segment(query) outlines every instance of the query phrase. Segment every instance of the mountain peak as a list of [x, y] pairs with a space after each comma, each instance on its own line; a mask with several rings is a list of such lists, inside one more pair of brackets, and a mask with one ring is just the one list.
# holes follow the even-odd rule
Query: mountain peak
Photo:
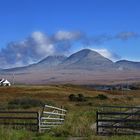
[[90, 49], [83, 49], [77, 52], [78, 53], [82, 55], [83, 54], [84, 55], [88, 55], [90, 53], [94, 53], [94, 56], [96, 54], [101, 55], [99, 53]]
[[89, 53], [93, 51], [89, 49], [88, 49], [83, 49], [78, 52], [80, 52]]
[[83, 49], [71, 55], [69, 58], [74, 58], [74, 57], [78, 59], [81, 59], [90, 55], [95, 56], [101, 56], [98, 52], [90, 50], [91, 49]]
[[65, 67], [65, 68], [76, 69], [74, 68], [81, 69], [104, 69], [102, 68], [107, 67], [111, 66], [112, 68], [113, 63], [112, 61], [104, 57], [97, 52], [95, 51], [93, 51], [89, 49], [85, 49], [81, 50], [73, 54], [69, 57], [62, 63]]
[[37, 65], [42, 65], [43, 63], [43, 66], [49, 67], [56, 66], [64, 61], [67, 57], [63, 55], [55, 55], [53, 56], [48, 56], [42, 60], [37, 63]]
[[53, 61], [58, 60], [63, 60], [67, 58], [66, 56], [62, 55], [50, 55], [52, 56], [48, 56], [37, 63], [45, 63], [47, 61], [51, 61], [49, 62]]

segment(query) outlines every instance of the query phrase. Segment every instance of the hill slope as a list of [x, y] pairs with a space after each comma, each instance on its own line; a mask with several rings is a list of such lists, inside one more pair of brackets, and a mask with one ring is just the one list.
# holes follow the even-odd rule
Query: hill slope
[[121, 69], [126, 70], [140, 70], [140, 62], [135, 62], [126, 60], [122, 60], [117, 62], [116, 61], [116, 65]]

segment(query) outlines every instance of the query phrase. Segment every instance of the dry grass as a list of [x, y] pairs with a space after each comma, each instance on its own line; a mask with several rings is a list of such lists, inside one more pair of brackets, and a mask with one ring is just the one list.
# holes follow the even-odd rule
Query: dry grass
[[[49, 102], [53, 102], [57, 105], [70, 106], [75, 106], [76, 103], [72, 102], [71, 103], [68, 99], [68, 96], [71, 94], [82, 94], [86, 97], [88, 97], [88, 102], [91, 103], [96, 106], [99, 105], [106, 104], [111, 105], [115, 104], [134, 105], [139, 105], [140, 103], [140, 99], [139, 101], [140, 96], [139, 91], [98, 91], [88, 88], [86, 88], [82, 86], [64, 85], [51, 85], [53, 86], [46, 85], [48, 86], [23, 86], [5, 87], [0, 87], [0, 102], [1, 104], [5, 104], [14, 99], [19, 98], [28, 98], [39, 99], [45, 101], [46, 103]], [[107, 100], [103, 100], [101, 101], [97, 99], [96, 100], [93, 98], [100, 94], [103, 94], [107, 96], [108, 98]], [[87, 101], [86, 103], [82, 103], [83, 105], [87, 104]]]
[[68, 101], [68, 96], [73, 93], [74, 94], [79, 94], [81, 93], [85, 95], [85, 96], [89, 96], [92, 97], [97, 95], [101, 93], [102, 92], [93, 91], [89, 90], [89, 89], [78, 86], [66, 86], [62, 85], [58, 86], [57, 85], [55, 86], [24, 86], [6, 87], [0, 87], [0, 102], [7, 102], [13, 99], [18, 98], [26, 97], [37, 98], [43, 100], [51, 100], [61, 102], [63, 103]]

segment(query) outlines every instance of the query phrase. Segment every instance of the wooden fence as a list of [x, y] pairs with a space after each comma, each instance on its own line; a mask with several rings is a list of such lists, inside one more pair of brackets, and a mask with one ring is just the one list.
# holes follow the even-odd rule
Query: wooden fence
[[0, 125], [4, 127], [11, 127], [17, 129], [25, 128], [26, 129], [34, 131], [38, 131], [39, 129], [39, 114], [38, 112], [20, 111], [0, 111]]
[[22, 111], [0, 111], [0, 126], [9, 127], [15, 128], [18, 129], [24, 128], [29, 130], [42, 132], [43, 131], [59, 125], [62, 125], [64, 122], [66, 114], [66, 110], [61, 108], [56, 107], [48, 105], [45, 105], [43, 108], [42, 113], [38, 112]]
[[100, 108], [96, 113], [96, 131], [98, 135], [116, 135], [120, 134], [125, 135], [131, 135], [140, 134], [140, 107], [125, 107], [107, 106], [103, 106], [105, 107], [100, 107]]

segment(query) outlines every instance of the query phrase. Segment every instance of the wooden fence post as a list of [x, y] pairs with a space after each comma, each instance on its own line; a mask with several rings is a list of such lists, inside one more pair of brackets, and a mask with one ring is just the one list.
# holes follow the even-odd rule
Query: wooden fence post
[[98, 111], [96, 111], [96, 132], [97, 136], [99, 133], [98, 130], [99, 132], [98, 127]]
[[37, 121], [38, 119], [37, 123], [38, 127], [37, 125], [38, 129], [37, 127], [39, 134], [40, 132], [40, 118], [41, 120], [40, 116], [40, 112], [38, 112], [37, 115]]

